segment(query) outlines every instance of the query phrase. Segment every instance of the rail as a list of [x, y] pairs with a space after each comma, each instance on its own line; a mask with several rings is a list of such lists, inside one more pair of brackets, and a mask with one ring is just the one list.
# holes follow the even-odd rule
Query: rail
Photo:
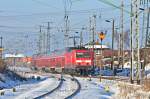
[[63, 84], [63, 80], [62, 75], [59, 83], [57, 87], [46, 93], [32, 99], [41, 99], [51, 94], [55, 91], [59, 89], [62, 85]]
[[79, 81], [75, 78], [72, 79], [78, 84], [78, 87], [75, 92], [65, 98], [66, 99], [72, 99], [75, 95], [79, 93], [81, 89], [81, 85]]

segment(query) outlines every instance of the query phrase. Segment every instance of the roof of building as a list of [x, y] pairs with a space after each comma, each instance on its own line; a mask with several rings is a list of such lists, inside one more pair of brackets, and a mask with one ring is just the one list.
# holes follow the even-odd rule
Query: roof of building
[[25, 56], [22, 54], [5, 54], [6, 55], [3, 57], [7, 58], [20, 58]]
[[[102, 49], [108, 49], [110, 48], [106, 45], [103, 45], [98, 44], [94, 45], [94, 48], [97, 49], [101, 49], [102, 46]], [[93, 48], [93, 45], [85, 45], [85, 48]]]

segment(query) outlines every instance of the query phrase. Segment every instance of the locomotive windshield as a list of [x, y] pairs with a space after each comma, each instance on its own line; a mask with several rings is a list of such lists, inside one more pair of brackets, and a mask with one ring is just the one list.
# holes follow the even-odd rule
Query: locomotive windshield
[[76, 58], [90, 58], [90, 53], [88, 52], [77, 52], [76, 54]]

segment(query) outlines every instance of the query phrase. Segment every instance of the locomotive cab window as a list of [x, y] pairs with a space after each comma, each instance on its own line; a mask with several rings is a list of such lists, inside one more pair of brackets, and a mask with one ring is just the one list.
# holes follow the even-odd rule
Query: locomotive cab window
[[86, 52], [77, 52], [76, 55], [77, 58], [90, 58], [90, 53]]

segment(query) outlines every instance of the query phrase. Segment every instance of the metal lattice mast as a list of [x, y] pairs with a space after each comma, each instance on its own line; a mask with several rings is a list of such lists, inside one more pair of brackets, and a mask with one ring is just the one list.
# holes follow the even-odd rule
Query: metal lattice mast
[[134, 51], [134, 59], [136, 62], [136, 78], [138, 85], [140, 82], [141, 77], [140, 68], [140, 61], [139, 46], [140, 46], [139, 43], [139, 9], [138, 11], [139, 7], [139, 3], [140, 4], [139, 0], [132, 0], [133, 8], [133, 27], [134, 25], [133, 29], [134, 41], [133, 43], [135, 44]]

